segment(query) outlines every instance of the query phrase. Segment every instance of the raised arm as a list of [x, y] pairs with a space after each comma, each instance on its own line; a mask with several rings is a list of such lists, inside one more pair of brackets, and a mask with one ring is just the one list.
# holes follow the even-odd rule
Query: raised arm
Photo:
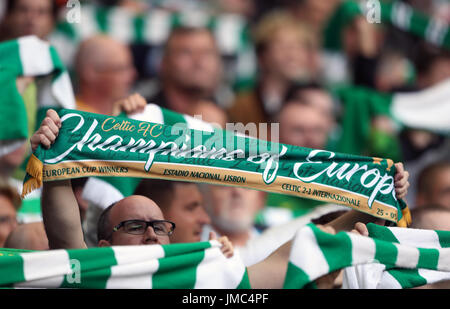
[[[62, 180], [60, 181], [44, 182], [41, 200], [41, 206], [44, 224], [48, 239], [50, 249], [66, 249], [85, 248], [87, 247], [84, 241], [80, 215], [77, 202], [71, 186], [70, 180]], [[50, 109], [47, 114], [40, 127], [31, 138], [30, 142], [33, 152], [34, 152], [40, 143], [47, 148], [51, 147], [58, 135], [61, 124], [60, 118], [55, 111]]]
[[[283, 287], [292, 245], [292, 239], [273, 252], [269, 257], [257, 264], [251, 266], [247, 268], [250, 282], [252, 288], [275, 288], [279, 289]], [[367, 214], [355, 210], [351, 210], [345, 214], [325, 225], [319, 227], [324, 231], [333, 234], [340, 231], [349, 231], [356, 232], [365, 236], [369, 236], [365, 224], [370, 222], [374, 222], [379, 219]], [[394, 178], [394, 184], [397, 198], [401, 199], [406, 196], [409, 185], [408, 179], [410, 174], [404, 170], [403, 163], [396, 163], [397, 172]], [[316, 284], [318, 288], [333, 288], [333, 283], [339, 272], [335, 272], [317, 279]], [[308, 252], [303, 253], [308, 255]]]

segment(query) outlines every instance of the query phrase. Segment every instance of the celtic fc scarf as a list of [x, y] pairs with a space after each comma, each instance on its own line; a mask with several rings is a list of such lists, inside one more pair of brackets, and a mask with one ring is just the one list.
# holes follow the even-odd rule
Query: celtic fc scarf
[[131, 246], [121, 246], [85, 249], [39, 251], [20, 251], [12, 249], [0, 249], [0, 287], [31, 288], [79, 288], [100, 289], [139, 288], [168, 289], [219, 288], [223, 289], [238, 288], [250, 288], [247, 272], [238, 255], [228, 259], [220, 251], [220, 244], [216, 241], [182, 244]]
[[[125, 197], [133, 194], [140, 181], [140, 178], [112, 177], [91, 177], [88, 180], [83, 190], [83, 199], [103, 209], [115, 202]], [[147, 104], [144, 111], [140, 113], [131, 115], [129, 117], [137, 120], [168, 125], [183, 124], [189, 129], [211, 132], [215, 130], [214, 126], [197, 118], [192, 117], [188, 115], [180, 114], [170, 110], [162, 108], [155, 104]], [[105, 192], [105, 194], [99, 195], [98, 192]]]
[[54, 48], [47, 43], [33, 36], [29, 36], [1, 43], [0, 44], [0, 84], [2, 85], [0, 89], [0, 143], [1, 147], [0, 156], [13, 151], [16, 147], [21, 145], [28, 136], [28, 129], [27, 112], [22, 98], [17, 89], [16, 82], [17, 77], [28, 76], [36, 77], [36, 82], [38, 89], [38, 107], [54, 107], [75, 108], [75, 102], [71, 83], [68, 75]]
[[343, 232], [333, 235], [323, 232], [311, 223], [298, 232], [294, 240], [285, 281], [285, 288], [297, 288], [314, 287], [313, 281], [322, 276], [346, 267], [356, 266], [356, 271], [353, 269], [345, 272], [344, 288], [409, 288], [450, 279], [450, 232], [383, 227], [372, 224], [368, 224], [370, 238], [353, 233]]
[[405, 226], [410, 221], [409, 210], [403, 202], [396, 199], [394, 185], [395, 166], [391, 160], [341, 154], [323, 150], [315, 150], [239, 136], [227, 131], [217, 130], [212, 132], [188, 129], [183, 123], [173, 126], [69, 110], [61, 110], [59, 114], [63, 124], [58, 138], [51, 148], [46, 150], [39, 146], [28, 162], [23, 195], [41, 186], [43, 181], [92, 176], [101, 176], [155, 178], [238, 186], [273, 192], [296, 195], [348, 206], [358, 210]]

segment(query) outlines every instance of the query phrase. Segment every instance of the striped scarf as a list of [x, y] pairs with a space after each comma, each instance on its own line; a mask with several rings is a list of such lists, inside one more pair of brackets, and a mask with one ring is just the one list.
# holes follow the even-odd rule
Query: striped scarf
[[351, 22], [356, 16], [361, 15], [372, 18], [376, 17], [375, 10], [379, 8], [375, 6], [370, 7], [370, 3], [379, 3], [380, 7], [380, 18], [379, 22], [383, 24], [388, 24], [396, 28], [420, 38], [438, 47], [450, 49], [450, 37], [449, 26], [447, 22], [434, 17], [431, 17], [408, 4], [403, 1], [396, 0], [390, 1], [379, 0], [370, 2], [367, 0], [348, 0], [342, 2], [330, 20], [325, 31], [325, 48], [332, 50], [340, 49], [341, 45], [340, 36], [335, 34], [340, 32], [340, 30]]
[[220, 251], [220, 244], [216, 241], [196, 243], [163, 245], [121, 246], [85, 249], [39, 251], [22, 251], [10, 249], [0, 249], [0, 287], [27, 288], [61, 288], [116, 289], [126, 288], [141, 289], [192, 289], [219, 288], [223, 289], [250, 288], [247, 272], [238, 255], [228, 259]]
[[368, 224], [370, 238], [351, 233], [343, 232], [333, 235], [323, 232], [314, 225], [310, 224], [298, 232], [294, 240], [285, 281], [285, 288], [297, 288], [314, 287], [313, 281], [322, 276], [346, 267], [356, 266], [345, 271], [344, 288], [409, 288], [450, 279], [450, 232], [383, 227], [372, 224]]
[[344, 205], [405, 226], [410, 220], [409, 211], [404, 202], [395, 198], [394, 183], [395, 167], [391, 160], [342, 154], [321, 150], [316, 150], [289, 145], [274, 143], [247, 137], [238, 136], [230, 132], [216, 129], [211, 132], [191, 129], [183, 123], [172, 126], [71, 110], [61, 110], [59, 114], [63, 123], [58, 139], [48, 151], [39, 146], [28, 162], [27, 170], [28, 174], [24, 181], [24, 195], [41, 186], [43, 181], [48, 181], [71, 178], [97, 176], [156, 178], [237, 186], [272, 192], [295, 195]]
[[1, 146], [0, 156], [13, 151], [24, 142], [28, 135], [28, 127], [27, 112], [22, 98], [17, 89], [16, 83], [16, 79], [21, 76], [27, 76], [36, 77], [36, 83], [38, 87], [38, 107], [54, 107], [75, 108], [75, 101], [71, 84], [70, 79], [54, 48], [47, 43], [33, 36], [29, 36], [1, 43], [0, 44], [0, 83], [2, 86], [0, 90], [0, 140]]
[[378, 116], [387, 116], [394, 120], [399, 130], [405, 128], [421, 129], [448, 136], [450, 135], [450, 123], [448, 115], [450, 114], [450, 78], [436, 85], [420, 91], [409, 93], [397, 93], [391, 94], [381, 93], [364, 87], [352, 86], [335, 87], [332, 91], [333, 95], [341, 102], [344, 111], [340, 121], [342, 133], [337, 142], [336, 151], [355, 154], [363, 154], [367, 153], [374, 156], [388, 157], [397, 161], [402, 160], [399, 142], [396, 137], [392, 137], [386, 142], [379, 136], [374, 135], [375, 131], [371, 126], [371, 120]]
[[440, 47], [448, 49], [450, 48], [450, 37], [449, 26], [447, 22], [436, 18], [430, 17], [423, 13], [415, 9], [411, 6], [401, 1], [393, 1], [388, 3], [381, 2], [381, 18], [382, 22], [390, 23], [392, 25], [402, 30], [424, 39], [428, 42]]
[[[120, 246], [85, 249], [40, 251], [40, 252], [9, 249], [0, 249], [0, 287], [26, 288], [126, 288], [201, 289], [220, 288], [225, 289], [250, 288], [249, 277], [238, 253], [229, 259], [225, 258], [219, 248], [220, 244], [216, 241], [184, 244], [134, 246]], [[284, 287], [289, 289], [314, 288], [316, 278], [346, 267], [343, 288], [409, 288], [450, 279], [450, 232], [396, 228], [390, 228], [368, 224], [370, 237], [344, 232], [334, 235], [323, 232], [312, 223], [298, 230], [294, 239], [285, 279]], [[352, 270], [353, 265], [358, 271]], [[357, 268], [366, 266], [371, 268]]]

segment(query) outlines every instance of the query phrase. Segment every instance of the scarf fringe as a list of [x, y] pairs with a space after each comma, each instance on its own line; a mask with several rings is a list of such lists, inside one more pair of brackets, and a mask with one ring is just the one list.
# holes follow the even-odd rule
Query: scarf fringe
[[412, 219], [410, 211], [408, 207], [402, 209], [402, 218], [398, 221], [397, 226], [400, 227], [408, 227], [411, 225], [412, 221]]
[[32, 154], [29, 159], [28, 163], [27, 164], [26, 171], [30, 178], [26, 180], [23, 186], [23, 188], [21, 196], [23, 198], [28, 194], [36, 189], [40, 188], [42, 186], [43, 180], [42, 182], [43, 174], [43, 163], [33, 154]]

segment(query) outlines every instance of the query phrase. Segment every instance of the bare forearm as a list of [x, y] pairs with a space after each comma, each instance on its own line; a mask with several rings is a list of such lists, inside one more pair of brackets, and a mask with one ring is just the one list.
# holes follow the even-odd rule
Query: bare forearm
[[42, 195], [42, 207], [43, 219], [49, 243], [50, 249], [64, 249], [87, 248], [84, 242], [79, 211], [77, 202], [73, 193], [70, 180], [64, 180], [60, 181], [45, 182]]
[[257, 264], [248, 267], [248, 274], [251, 286], [254, 289], [279, 289], [283, 288], [283, 286], [288, 265], [289, 258], [292, 245], [292, 241], [288, 241], [263, 261]]

